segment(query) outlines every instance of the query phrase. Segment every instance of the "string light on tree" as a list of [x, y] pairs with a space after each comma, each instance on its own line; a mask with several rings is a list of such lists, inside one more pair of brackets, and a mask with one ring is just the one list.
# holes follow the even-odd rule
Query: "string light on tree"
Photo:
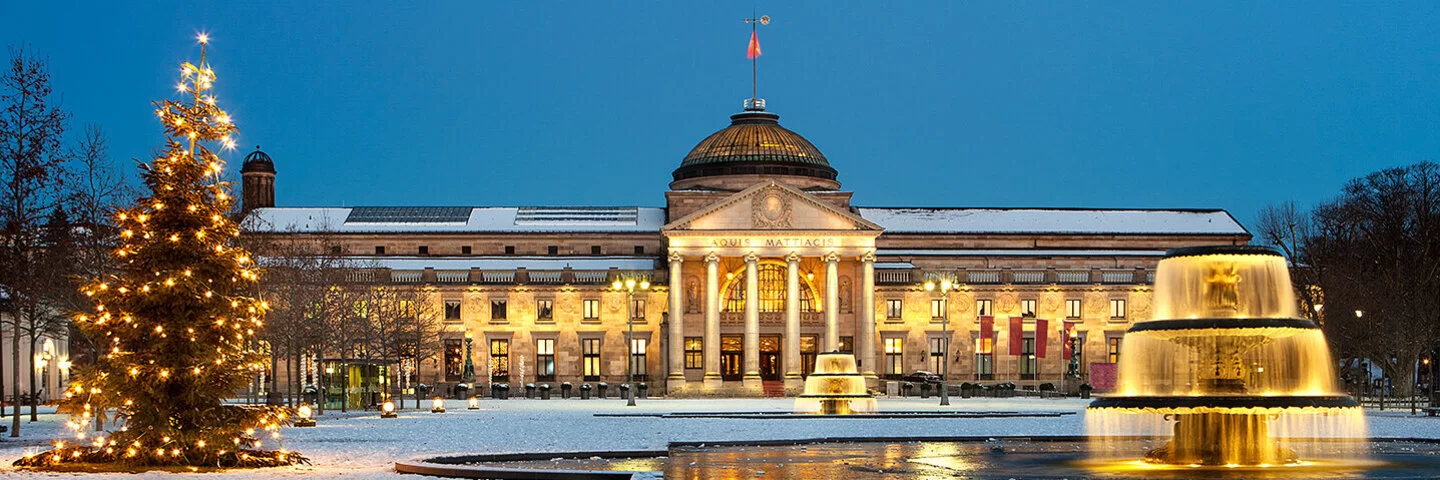
[[[272, 466], [308, 462], [302, 455], [285, 449], [263, 450], [262, 435], [279, 439], [279, 429], [293, 420], [285, 407], [229, 405], [223, 401], [263, 367], [262, 356], [250, 348], [254, 331], [262, 326], [267, 304], [247, 294], [254, 291], [260, 272], [245, 250], [232, 244], [240, 229], [228, 216], [231, 208], [229, 186], [218, 179], [224, 162], [209, 146], [229, 150], [235, 147], [233, 118], [219, 107], [213, 89], [217, 77], [207, 58], [209, 36], [197, 36], [201, 51], [199, 63], [182, 63], [177, 91], [182, 99], [155, 102], [156, 112], [167, 136], [165, 151], [140, 168], [149, 194], [116, 214], [122, 244], [113, 251], [120, 271], [86, 284], [81, 291], [94, 305], [94, 311], [74, 316], [77, 328], [94, 342], [111, 346], [93, 365], [79, 367], [63, 401], [74, 415], [68, 425], [81, 443], [56, 442], [51, 450], [16, 460], [18, 466], [47, 467], [73, 462], [230, 467]], [[97, 420], [103, 423], [110, 416], [114, 430], [87, 434]]]

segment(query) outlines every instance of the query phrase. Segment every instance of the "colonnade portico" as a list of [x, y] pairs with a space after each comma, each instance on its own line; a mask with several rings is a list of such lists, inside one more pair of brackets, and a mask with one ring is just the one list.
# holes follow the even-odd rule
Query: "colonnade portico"
[[[720, 265], [722, 259], [738, 257], [744, 261], [743, 278], [744, 299], [742, 389], [757, 391], [761, 388], [760, 351], [761, 328], [759, 298], [759, 263], [776, 259], [757, 250], [740, 253], [720, 250], [705, 252], [703, 256], [685, 254], [684, 250], [672, 248], [668, 259], [672, 280], [669, 293], [672, 314], [669, 330], [668, 352], [671, 388], [682, 387], [686, 382], [684, 372], [686, 325], [684, 312], [688, 310], [684, 303], [689, 296], [683, 279], [686, 262], [704, 263], [704, 304], [701, 309], [703, 321], [703, 385], [708, 391], [722, 387], [721, 354], [722, 275]], [[820, 259], [824, 265], [823, 299], [817, 302], [824, 317], [821, 351], [834, 351], [840, 349], [839, 268], [842, 258], [838, 251], [808, 252], [796, 250], [778, 257], [785, 263], [785, 287], [782, 359], [780, 370], [787, 389], [799, 389], [802, 385], [802, 376], [811, 373], [802, 371], [801, 352], [801, 277], [801, 261], [807, 259]], [[868, 378], [875, 378], [874, 339], [875, 324], [872, 289], [858, 292], [862, 300], [857, 312], [855, 352]], [[861, 263], [862, 271], [873, 272], [874, 256], [872, 249], [852, 257]]]

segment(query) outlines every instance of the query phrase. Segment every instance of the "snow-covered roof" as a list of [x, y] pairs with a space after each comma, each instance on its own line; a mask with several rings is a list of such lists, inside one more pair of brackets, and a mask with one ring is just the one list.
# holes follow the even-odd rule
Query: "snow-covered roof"
[[1159, 257], [1165, 255], [1166, 250], [1116, 250], [1094, 249], [879, 249], [875, 254], [879, 256], [1028, 256], [1072, 256], [1085, 257], [1108, 256], [1150, 256]]
[[254, 209], [243, 225], [251, 232], [302, 233], [409, 233], [478, 232], [503, 233], [550, 232], [565, 233], [604, 232], [657, 232], [665, 223], [665, 209], [648, 207], [340, 207], [274, 207]]
[[861, 216], [885, 228], [887, 233], [989, 233], [1012, 234], [1028, 233], [1047, 234], [1194, 234], [1217, 235], [1249, 234], [1244, 228], [1224, 210], [1058, 209], [940, 208], [884, 208], [862, 207], [857, 209]]
[[[656, 266], [657, 257], [618, 256], [555, 257], [517, 256], [469, 256], [447, 257], [415, 256], [353, 256], [344, 258], [355, 268], [386, 268], [394, 270], [421, 270], [428, 268], [439, 270], [468, 270], [474, 268], [484, 270], [514, 270], [520, 268], [531, 270], [561, 270], [567, 268], [575, 270], [607, 270], [613, 267], [619, 270], [653, 270]], [[266, 259], [261, 259], [262, 265]]]

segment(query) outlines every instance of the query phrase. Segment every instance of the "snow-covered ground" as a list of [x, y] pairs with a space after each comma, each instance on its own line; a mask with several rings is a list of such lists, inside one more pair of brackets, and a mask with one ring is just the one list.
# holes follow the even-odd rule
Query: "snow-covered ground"
[[[1083, 433], [1083, 409], [1089, 400], [1067, 399], [954, 399], [950, 411], [1070, 411], [1078, 414], [1057, 417], [1011, 418], [840, 419], [818, 418], [773, 420], [698, 418], [596, 417], [595, 413], [735, 412], [790, 411], [792, 399], [640, 400], [638, 407], [626, 407], [622, 400], [484, 400], [480, 410], [467, 410], [463, 401], [448, 401], [446, 414], [433, 414], [427, 410], [402, 409], [399, 419], [381, 419], [376, 412], [327, 413], [315, 428], [287, 428], [283, 433], [283, 446], [304, 453], [314, 462], [308, 466], [202, 474], [207, 479], [301, 478], [420, 478], [393, 473], [393, 461], [449, 454], [548, 451], [629, 450], [664, 449], [670, 441], [722, 441], [876, 436], [893, 437], [1021, 435], [1071, 435]], [[63, 426], [64, 417], [52, 414], [54, 408], [44, 411], [37, 423], [23, 422], [21, 438], [0, 438], [0, 478], [84, 477], [96, 480], [104, 476], [12, 472], [8, 466], [19, 456], [45, 448]], [[1368, 418], [1372, 436], [1440, 438], [1440, 417], [1409, 416], [1407, 411], [1371, 412]], [[881, 411], [941, 410], [936, 399], [879, 399]], [[148, 473], [124, 478], [173, 478], [178, 474]], [[8, 417], [0, 419], [5, 426], [11, 423]]]

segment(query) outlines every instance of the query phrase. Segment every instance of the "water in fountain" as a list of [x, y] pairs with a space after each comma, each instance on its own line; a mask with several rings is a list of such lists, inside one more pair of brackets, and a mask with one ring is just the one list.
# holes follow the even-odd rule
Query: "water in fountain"
[[817, 355], [815, 372], [806, 378], [804, 393], [795, 400], [794, 413], [821, 414], [830, 414], [873, 413], [877, 411], [877, 402], [867, 391], [864, 378], [858, 371], [854, 355], [838, 352], [830, 352]]
[[1333, 456], [1337, 442], [1362, 440], [1365, 436], [1364, 417], [1357, 403], [1338, 389], [1334, 366], [1323, 334], [1314, 322], [1299, 317], [1285, 259], [1272, 249], [1247, 245], [1174, 249], [1159, 264], [1154, 289], [1155, 320], [1134, 324], [1123, 338], [1116, 393], [1093, 402], [1086, 415], [1087, 428], [1097, 453], [1121, 457], [1139, 452], [1116, 451], [1118, 435], [1169, 436], [1168, 442], [1144, 454], [1148, 463], [1197, 466], [1278, 466]]

